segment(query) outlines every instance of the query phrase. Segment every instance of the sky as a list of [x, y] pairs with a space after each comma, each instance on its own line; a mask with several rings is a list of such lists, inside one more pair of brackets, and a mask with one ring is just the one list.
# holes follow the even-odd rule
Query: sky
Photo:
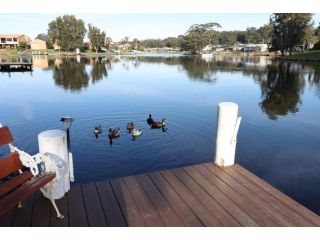
[[[244, 30], [250, 26], [259, 27], [269, 22], [270, 13], [220, 13], [206, 14], [202, 13], [198, 14], [140, 14], [136, 13], [126, 14], [88, 14], [76, 13], [75, 16], [84, 20], [86, 26], [90, 23], [105, 31], [114, 41], [119, 41], [127, 36], [131, 39], [136, 38], [140, 39], [175, 37], [185, 33], [192, 24], [198, 23], [217, 22], [222, 26], [221, 30]], [[0, 22], [5, 24], [1, 24], [0, 29], [0, 33], [17, 33], [25, 34], [34, 39], [39, 33], [46, 33], [48, 28], [48, 23], [60, 15], [64, 15], [64, 13], [55, 14], [31, 13], [23, 13], [19, 14], [0, 14]], [[313, 19], [317, 27], [320, 20], [320, 14], [314, 14]]]

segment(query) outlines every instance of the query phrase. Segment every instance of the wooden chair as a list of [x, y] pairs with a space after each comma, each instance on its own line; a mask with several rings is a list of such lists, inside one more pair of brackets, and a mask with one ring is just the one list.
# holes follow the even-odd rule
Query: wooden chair
[[[39, 190], [43, 190], [42, 188], [49, 183], [50, 184], [56, 178], [56, 173], [52, 172], [46, 172], [39, 174], [39, 172], [35, 173], [34, 169], [28, 168], [30, 170], [22, 171], [23, 164], [20, 157], [21, 153], [25, 153], [21, 151], [17, 151], [13, 152], [14, 147], [11, 144], [13, 138], [8, 127], [0, 125], [0, 146], [9, 145], [11, 150], [11, 154], [7, 157], [0, 159], [0, 180], [18, 171], [20, 174], [14, 177], [10, 177], [8, 181], [4, 181], [4, 183], [0, 185], [0, 217], [15, 206], [22, 207], [21, 202], [29, 196], [35, 192]], [[56, 205], [52, 196], [52, 189], [51, 192], [47, 195], [52, 203], [57, 213], [57, 218], [63, 218], [63, 215], [61, 215]], [[32, 160], [31, 156], [28, 157]]]

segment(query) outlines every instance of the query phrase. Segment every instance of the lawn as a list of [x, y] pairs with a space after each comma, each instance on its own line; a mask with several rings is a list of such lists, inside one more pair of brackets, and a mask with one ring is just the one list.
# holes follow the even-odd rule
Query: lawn
[[294, 53], [294, 54], [290, 56], [286, 56], [286, 58], [291, 59], [289, 58], [294, 59], [309, 60], [307, 59], [314, 60], [320, 60], [320, 50], [316, 50], [318, 51], [310, 51], [302, 53]]

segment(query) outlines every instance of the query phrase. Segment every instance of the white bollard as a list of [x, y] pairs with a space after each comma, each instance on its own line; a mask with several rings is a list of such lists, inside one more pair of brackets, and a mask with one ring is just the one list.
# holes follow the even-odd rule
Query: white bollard
[[[39, 153], [43, 154], [51, 158], [51, 159], [58, 168], [58, 173], [56, 177], [55, 185], [53, 187], [53, 193], [54, 199], [58, 199], [63, 197], [70, 189], [70, 174], [69, 155], [67, 145], [67, 139], [66, 132], [62, 130], [46, 130], [48, 131], [41, 132], [38, 136], [39, 149]], [[72, 169], [73, 167], [73, 161], [72, 163]]]
[[241, 117], [238, 117], [238, 106], [236, 103], [228, 102], [222, 102], [218, 104], [217, 123], [216, 149], [215, 158], [215, 164], [222, 166], [230, 166], [234, 164], [235, 160], [235, 155], [237, 136], [241, 120]]

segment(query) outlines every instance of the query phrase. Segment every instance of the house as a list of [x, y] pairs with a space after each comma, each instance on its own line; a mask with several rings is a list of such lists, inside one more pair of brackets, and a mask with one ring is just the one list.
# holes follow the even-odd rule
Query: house
[[245, 46], [246, 45], [242, 44], [238, 43], [238, 44], [231, 45], [227, 47], [227, 50], [230, 51], [243, 51]]
[[26, 43], [24, 44], [29, 45], [30, 39], [30, 38], [23, 34], [0, 34], [0, 48], [17, 48], [22, 43]]
[[267, 52], [268, 50], [268, 45], [266, 44], [248, 44], [244, 46], [243, 50], [246, 52]]
[[30, 43], [30, 49], [33, 50], [43, 50], [47, 49], [47, 46], [45, 41], [38, 39], [34, 39], [36, 40], [31, 40]]

